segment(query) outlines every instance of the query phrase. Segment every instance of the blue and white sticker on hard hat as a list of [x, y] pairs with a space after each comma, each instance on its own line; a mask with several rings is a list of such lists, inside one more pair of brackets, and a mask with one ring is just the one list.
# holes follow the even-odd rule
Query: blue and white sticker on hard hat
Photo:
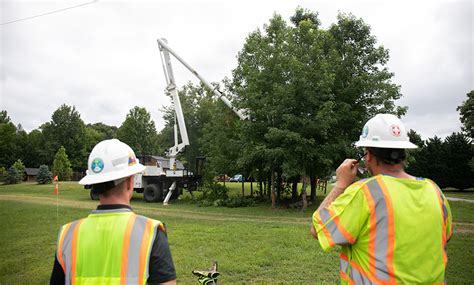
[[391, 125], [390, 127], [390, 131], [392, 136], [399, 137], [401, 134], [401, 128], [397, 125]]
[[364, 138], [366, 138], [368, 135], [369, 129], [367, 125], [366, 124], [363, 128], [361, 136]]
[[96, 158], [92, 161], [91, 166], [91, 170], [95, 173], [100, 173], [104, 168], [104, 161], [100, 158]]

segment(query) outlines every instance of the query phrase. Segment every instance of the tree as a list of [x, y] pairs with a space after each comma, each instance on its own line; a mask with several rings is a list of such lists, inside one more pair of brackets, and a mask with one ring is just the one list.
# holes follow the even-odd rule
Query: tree
[[471, 160], [474, 156], [474, 150], [471, 139], [466, 135], [462, 133], [453, 133], [445, 139], [446, 156], [444, 160], [447, 167], [447, 186], [454, 187], [462, 190], [474, 186], [474, 172], [469, 165]]
[[68, 181], [71, 179], [72, 173], [71, 163], [68, 158], [68, 155], [66, 154], [66, 150], [62, 145], [57, 152], [54, 159], [53, 163], [53, 167], [52, 169], [53, 175], [57, 175], [59, 180], [64, 181]]
[[461, 122], [463, 125], [462, 130], [472, 139], [474, 139], [474, 90], [471, 90], [467, 95], [468, 99], [461, 104], [461, 105], [457, 107], [457, 111], [461, 112], [460, 113], [460, 118]]
[[44, 137], [45, 146], [44, 147], [47, 152], [48, 161], [44, 164], [52, 164], [52, 159], [57, 150], [62, 146], [67, 150], [67, 154], [70, 159], [72, 168], [77, 171], [81, 171], [86, 169], [87, 154], [86, 149], [86, 135], [84, 123], [80, 117], [79, 112], [73, 107], [63, 104], [52, 114], [51, 121], [42, 125], [41, 127]]
[[7, 171], [5, 168], [6, 167], [0, 167], [0, 182], [5, 182], [7, 177], [8, 172]]
[[96, 123], [94, 124], [88, 124], [85, 126], [86, 140], [85, 138], [86, 144], [86, 151], [89, 153], [96, 144], [101, 141], [108, 139], [117, 138], [117, 127], [108, 125], [101, 123]]
[[8, 167], [12, 165], [16, 159], [17, 152], [16, 139], [16, 129], [15, 125], [11, 122], [10, 118], [5, 110], [0, 111], [0, 167]]
[[347, 154], [354, 151], [350, 146], [369, 117], [380, 111], [402, 115], [407, 108], [397, 107], [394, 102], [401, 97], [399, 86], [391, 82], [393, 75], [385, 67], [389, 57], [388, 50], [376, 45], [376, 39], [370, 32], [369, 26], [352, 15], [339, 14], [337, 23], [326, 30], [320, 28], [316, 13], [299, 8], [291, 19], [293, 26], [289, 26], [279, 15], [274, 15], [263, 29], [250, 34], [238, 56], [238, 66], [233, 71], [233, 79], [229, 88], [236, 96], [233, 98], [236, 105], [247, 110], [252, 120], [241, 123], [240, 136], [241, 155], [237, 162], [240, 168], [255, 171], [264, 171], [269, 178], [272, 172], [278, 172], [277, 179], [299, 180], [301, 175], [324, 176], [333, 168], [338, 165]]
[[119, 128], [117, 132], [117, 138], [130, 146], [134, 150], [137, 155], [151, 155], [157, 153], [157, 148], [156, 144], [157, 140], [157, 134], [154, 123], [151, 119], [150, 115], [146, 109], [136, 106], [129, 111], [129, 112], [126, 116], [125, 120]]
[[14, 168], [18, 171], [18, 174], [21, 180], [24, 180], [25, 174], [25, 167], [21, 159], [19, 159], [11, 166]]
[[36, 178], [36, 181], [40, 184], [48, 184], [52, 182], [52, 175], [47, 165], [41, 165], [39, 168], [38, 174]]
[[25, 139], [26, 139], [26, 146], [27, 147], [23, 148], [23, 153], [22, 157], [25, 164], [30, 167], [38, 167], [43, 164], [51, 163], [51, 157], [53, 156], [45, 146], [46, 145], [45, 138], [40, 129], [35, 129], [28, 133]]
[[7, 176], [5, 182], [7, 184], [16, 184], [22, 181], [21, 175], [16, 168], [12, 166], [8, 169]]

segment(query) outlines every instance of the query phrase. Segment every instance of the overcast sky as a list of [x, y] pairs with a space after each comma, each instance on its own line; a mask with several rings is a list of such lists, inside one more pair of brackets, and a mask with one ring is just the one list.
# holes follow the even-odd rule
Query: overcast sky
[[[94, 3], [40, 17], [0, 26], [1, 54], [0, 67], [0, 109], [6, 110], [15, 124], [21, 123], [25, 130], [30, 131], [51, 120], [52, 113], [63, 103], [76, 107], [85, 123], [101, 122], [119, 127], [129, 110], [135, 106], [147, 107], [159, 131], [163, 126], [161, 107], [171, 103], [164, 93], [165, 82], [156, 41], [158, 37], [167, 38], [170, 46], [209, 81], [219, 82], [226, 76], [230, 76], [237, 63], [236, 57], [249, 33], [263, 26], [276, 12], [288, 20], [298, 6], [318, 12], [324, 28], [336, 21], [338, 11], [352, 13], [370, 25], [379, 43], [390, 50], [389, 70], [395, 73], [393, 81], [402, 86], [403, 98], [396, 103], [410, 107], [408, 113], [403, 119], [408, 128], [412, 128], [426, 138], [436, 135], [443, 137], [460, 130], [459, 114], [455, 109], [467, 98], [466, 94], [474, 88], [473, 36], [473, 1], [399, 1], [313, 1], [125, 1], [100, 0]], [[0, 24], [86, 3], [93, 0], [77, 1], [11, 1], [1, 0]], [[175, 77], [180, 87], [190, 81], [197, 82], [190, 73], [174, 61]]]

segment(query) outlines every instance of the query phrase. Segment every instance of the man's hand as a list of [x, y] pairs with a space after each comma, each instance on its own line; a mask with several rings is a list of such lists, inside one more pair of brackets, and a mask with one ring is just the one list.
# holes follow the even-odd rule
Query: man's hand
[[337, 168], [336, 173], [336, 183], [335, 187], [342, 189], [344, 189], [351, 185], [355, 179], [357, 174], [358, 165], [358, 161], [354, 159], [347, 159]]

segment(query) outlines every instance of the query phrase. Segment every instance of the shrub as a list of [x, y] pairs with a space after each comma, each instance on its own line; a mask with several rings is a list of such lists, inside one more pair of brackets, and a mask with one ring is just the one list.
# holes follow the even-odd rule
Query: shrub
[[52, 174], [49, 170], [48, 166], [46, 165], [41, 165], [39, 169], [38, 176], [37, 174], [36, 181], [40, 184], [48, 184], [52, 182]]
[[21, 159], [19, 159], [11, 166], [14, 167], [18, 172], [18, 174], [20, 178], [20, 181], [24, 180], [25, 176], [25, 167]]
[[22, 177], [16, 168], [12, 166], [8, 169], [7, 176], [5, 182], [7, 184], [16, 184], [22, 181]]
[[7, 169], [6, 171], [5, 167], [0, 167], [0, 182], [5, 182], [7, 177]]
[[198, 205], [201, 206], [227, 207], [232, 208], [239, 207], [243, 207], [254, 206], [256, 202], [252, 197], [240, 197], [242, 196], [234, 197], [228, 197], [228, 189], [224, 186], [217, 183], [209, 183], [203, 190], [203, 194], [201, 199]]

